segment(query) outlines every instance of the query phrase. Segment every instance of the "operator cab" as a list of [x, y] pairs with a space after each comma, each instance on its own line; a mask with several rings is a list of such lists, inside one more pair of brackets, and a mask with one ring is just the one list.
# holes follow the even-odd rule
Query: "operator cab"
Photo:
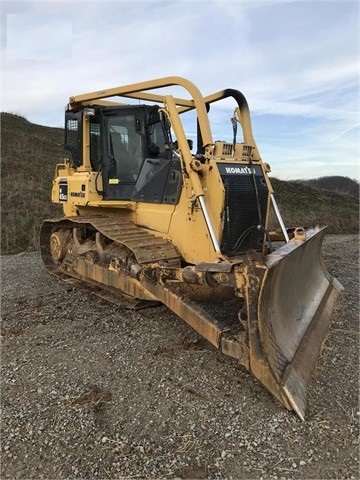
[[[65, 148], [69, 151], [71, 156], [70, 160], [72, 167], [80, 169], [85, 163], [84, 158], [86, 153], [83, 143], [84, 134], [83, 129], [89, 128], [89, 157], [91, 170], [102, 176], [103, 186], [102, 194], [104, 200], [132, 200], [140, 202], [161, 203], [178, 203], [182, 182], [181, 175], [180, 162], [173, 152], [169, 123], [161, 118], [158, 106], [130, 106], [108, 107], [98, 106], [80, 111], [67, 111], [65, 117]], [[83, 122], [84, 116], [92, 111], [88, 122]]]

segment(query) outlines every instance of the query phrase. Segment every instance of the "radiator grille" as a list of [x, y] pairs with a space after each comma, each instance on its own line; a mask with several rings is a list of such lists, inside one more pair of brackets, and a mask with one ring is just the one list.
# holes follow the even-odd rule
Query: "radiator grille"
[[233, 151], [233, 145], [231, 144], [223, 143], [222, 147], [222, 154], [226, 156], [231, 156]]
[[242, 253], [249, 249], [261, 250], [264, 233], [256, 227], [260, 224], [259, 212], [254, 181], [255, 180], [258, 192], [261, 216], [261, 224], [265, 224], [268, 196], [268, 190], [262, 174], [232, 175], [221, 174], [226, 190], [226, 203], [223, 234], [222, 239], [221, 250], [224, 254], [231, 255]]
[[243, 145], [243, 149], [242, 156], [243, 157], [250, 159], [252, 151], [252, 147], [251, 146]]

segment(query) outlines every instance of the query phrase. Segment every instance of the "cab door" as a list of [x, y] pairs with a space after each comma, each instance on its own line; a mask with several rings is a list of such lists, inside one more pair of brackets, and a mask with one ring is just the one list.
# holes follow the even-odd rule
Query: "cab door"
[[141, 111], [136, 113], [126, 108], [122, 108], [115, 110], [106, 112], [103, 118], [104, 126], [104, 150], [103, 181], [104, 199], [111, 200], [127, 200], [131, 199], [134, 189], [144, 158], [144, 134], [141, 127], [144, 123], [142, 118]]

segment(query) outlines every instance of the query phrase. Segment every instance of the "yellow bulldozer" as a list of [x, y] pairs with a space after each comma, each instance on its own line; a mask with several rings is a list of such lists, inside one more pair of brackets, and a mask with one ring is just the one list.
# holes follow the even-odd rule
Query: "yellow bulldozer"
[[[41, 253], [47, 271], [63, 280], [85, 285], [112, 301], [123, 303], [133, 308], [141, 308], [158, 303], [163, 303], [223, 353], [235, 358], [274, 396], [288, 409], [304, 419], [307, 386], [311, 380], [341, 286], [325, 269], [321, 257], [324, 228], [286, 228], [280, 214], [269, 178], [270, 166], [262, 161], [253, 136], [248, 104], [243, 94], [235, 89], [225, 89], [206, 96], [189, 80], [173, 76], [122, 86], [70, 97], [65, 114], [65, 147], [70, 156], [57, 166], [52, 188], [52, 201], [63, 205], [64, 217], [44, 221], [40, 234]], [[228, 141], [214, 140], [210, 122], [210, 109], [215, 120], [230, 105]], [[270, 211], [278, 223], [278, 228], [271, 230], [269, 226]]]

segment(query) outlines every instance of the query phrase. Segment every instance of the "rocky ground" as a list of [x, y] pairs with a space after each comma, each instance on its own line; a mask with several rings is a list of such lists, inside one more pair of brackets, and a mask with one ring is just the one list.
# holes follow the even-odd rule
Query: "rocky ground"
[[324, 248], [326, 265], [345, 287], [318, 363], [317, 371], [309, 389], [306, 421], [302, 422], [278, 403], [235, 361], [220, 354], [164, 306], [135, 312], [107, 303], [52, 278], [44, 270], [38, 253], [2, 256], [2, 385], [1, 478], [6, 479], [264, 479], [359, 479], [358, 425], [359, 421], [359, 277], [358, 262], [359, 238], [355, 235], [326, 236]]

